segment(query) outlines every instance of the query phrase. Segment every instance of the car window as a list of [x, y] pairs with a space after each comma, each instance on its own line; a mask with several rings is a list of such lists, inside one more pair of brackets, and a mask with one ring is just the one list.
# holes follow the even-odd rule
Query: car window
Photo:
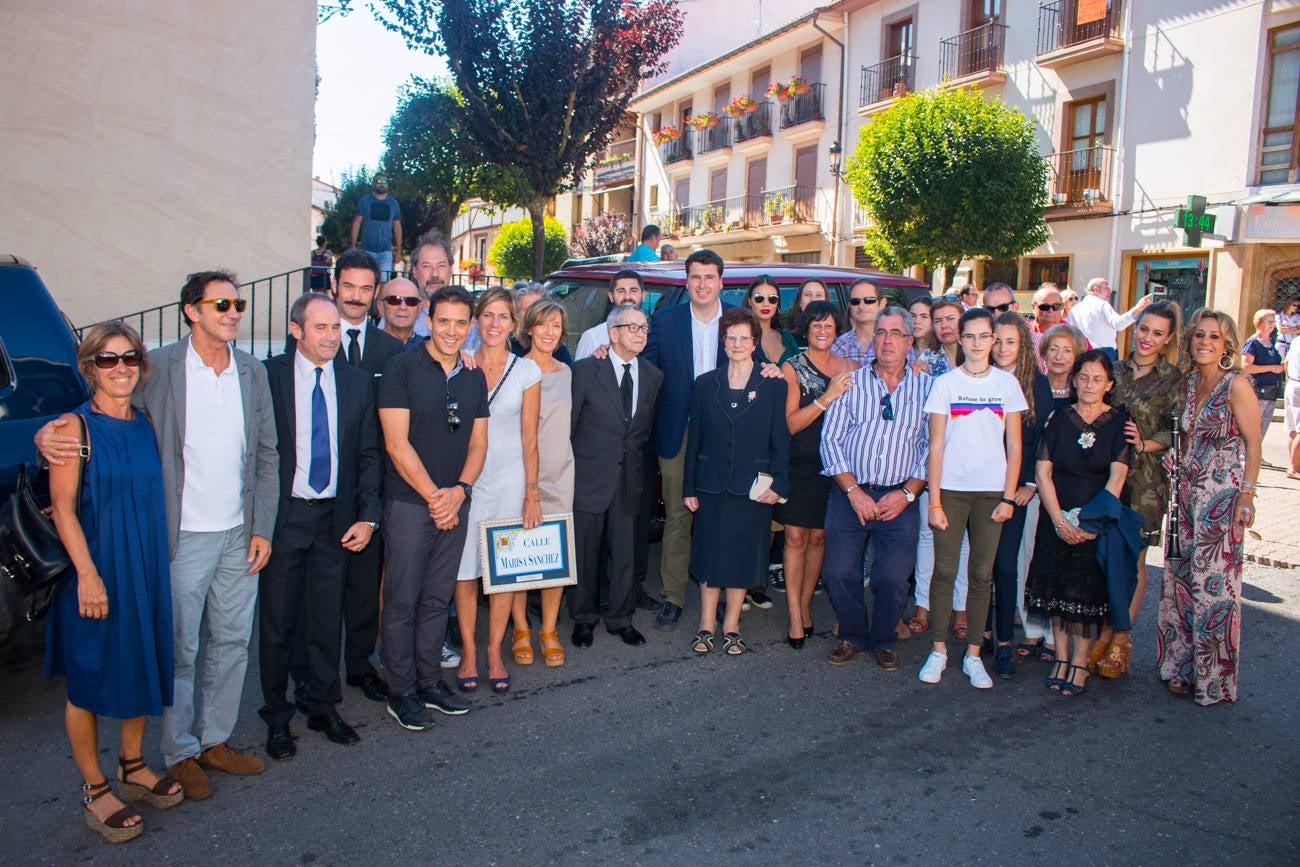
[[604, 319], [607, 306], [607, 286], [605, 282], [571, 279], [564, 279], [547, 282], [546, 287], [551, 296], [563, 304], [566, 311], [566, 327], [565, 344], [571, 352], [575, 351], [579, 340], [583, 332]]

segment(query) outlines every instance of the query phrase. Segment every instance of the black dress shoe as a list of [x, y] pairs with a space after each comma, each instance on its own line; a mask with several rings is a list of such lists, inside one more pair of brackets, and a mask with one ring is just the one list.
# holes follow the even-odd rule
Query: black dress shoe
[[266, 752], [273, 760], [284, 761], [293, 758], [296, 754], [296, 747], [288, 723], [274, 725], [268, 726], [268, 738], [266, 746]]
[[[347, 677], [346, 682], [348, 686], [360, 689], [365, 697], [372, 701], [379, 702], [386, 702], [389, 697], [386, 685], [382, 678], [372, 669], [368, 669], [365, 673], [358, 675], [351, 675]], [[301, 705], [299, 710], [308, 713]]]
[[581, 623], [574, 624], [572, 635], [572, 644], [576, 647], [591, 647], [593, 643], [594, 628], [591, 624]]
[[607, 630], [610, 634], [619, 636], [625, 644], [632, 646], [641, 646], [646, 644], [646, 640], [642, 634], [632, 626], [630, 625], [619, 629], [611, 629]]
[[359, 743], [360, 738], [353, 728], [343, 721], [335, 711], [331, 710], [329, 713], [310, 716], [307, 723], [309, 729], [324, 733], [330, 741], [341, 745], [350, 746]]

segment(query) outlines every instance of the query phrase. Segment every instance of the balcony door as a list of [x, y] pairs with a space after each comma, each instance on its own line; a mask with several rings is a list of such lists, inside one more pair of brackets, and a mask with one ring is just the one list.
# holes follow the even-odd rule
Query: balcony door
[[882, 73], [881, 87], [892, 92], [896, 85], [901, 82], [909, 89], [912, 87], [911, 66], [913, 62], [915, 30], [913, 18], [905, 18], [889, 24], [886, 33], [886, 40], [883, 59], [888, 62]]
[[1099, 97], [1072, 103], [1067, 106], [1070, 113], [1069, 138], [1066, 144], [1065, 165], [1060, 166], [1064, 176], [1065, 192], [1071, 201], [1077, 200], [1085, 189], [1102, 190], [1103, 146], [1106, 138], [1106, 97]]
[[800, 56], [800, 74], [809, 84], [815, 84], [821, 81], [822, 69], [822, 50], [820, 46], [803, 51]]
[[807, 221], [813, 219], [814, 203], [817, 184], [817, 168], [818, 146], [813, 144], [798, 149], [795, 154], [795, 187], [793, 199], [796, 220]]
[[[984, 27], [990, 24], [999, 22], [1002, 14], [1002, 0], [968, 0], [966, 27], [968, 34], [961, 36], [958, 48], [958, 76], [965, 76], [994, 69], [999, 55], [1000, 28]], [[978, 28], [985, 28], [974, 33]]]
[[762, 194], [766, 186], [766, 173], [767, 165], [766, 156], [749, 161], [746, 170], [745, 201], [745, 221], [748, 226], [758, 225], [763, 222], [762, 205]]

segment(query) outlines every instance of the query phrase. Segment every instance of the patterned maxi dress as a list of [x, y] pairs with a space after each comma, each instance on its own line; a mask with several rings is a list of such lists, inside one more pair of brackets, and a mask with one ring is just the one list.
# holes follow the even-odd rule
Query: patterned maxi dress
[[1240, 601], [1244, 528], [1233, 521], [1235, 502], [1242, 483], [1245, 461], [1245, 445], [1228, 402], [1232, 380], [1239, 374], [1231, 371], [1215, 386], [1198, 414], [1193, 418], [1198, 371], [1187, 376], [1181, 422], [1186, 433], [1179, 488], [1183, 512], [1171, 521], [1186, 557], [1173, 568], [1166, 568], [1160, 601], [1157, 638], [1157, 660], [1162, 680], [1180, 679], [1193, 687], [1196, 701], [1203, 705], [1236, 700], [1239, 661]]

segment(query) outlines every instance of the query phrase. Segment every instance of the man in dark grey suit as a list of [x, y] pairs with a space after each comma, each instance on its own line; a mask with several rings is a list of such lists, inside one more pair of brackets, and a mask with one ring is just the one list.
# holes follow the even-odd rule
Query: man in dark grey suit
[[600, 619], [598, 604], [602, 552], [608, 552], [609, 601], [605, 628], [630, 645], [642, 645], [646, 641], [631, 623], [636, 606], [636, 585], [633, 578], [633, 556], [636, 522], [644, 479], [645, 445], [653, 429], [655, 408], [663, 376], [657, 367], [637, 357], [647, 344], [648, 326], [644, 312], [632, 304], [614, 307], [607, 320], [610, 342], [607, 358], [589, 357], [573, 364], [571, 432], [575, 464], [574, 505], [578, 584], [569, 595], [570, 614], [575, 623], [571, 640], [576, 648], [592, 646], [594, 626]]

